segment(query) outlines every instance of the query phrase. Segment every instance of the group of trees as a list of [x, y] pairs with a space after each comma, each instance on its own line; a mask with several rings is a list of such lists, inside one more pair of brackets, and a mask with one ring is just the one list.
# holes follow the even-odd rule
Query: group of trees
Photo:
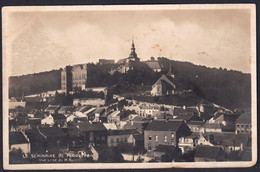
[[[172, 68], [176, 78], [181, 84], [193, 90], [199, 97], [228, 108], [233, 108], [250, 107], [251, 103], [251, 75], [236, 71], [219, 68], [210, 68], [203, 66], [199, 66], [188, 62], [170, 61], [169, 59], [162, 57], [158, 57], [158, 62], [164, 69], [160, 72], [155, 72], [144, 63], [139, 62], [134, 64], [135, 70], [131, 70], [125, 73], [121, 73], [115, 70], [119, 67], [119, 64], [108, 64], [104, 65], [89, 63], [87, 71], [87, 80], [86, 87], [100, 87], [104, 86], [116, 88], [117, 93], [121, 94], [122, 93], [132, 91], [137, 91], [137, 88], [153, 85], [161, 76], [163, 74], [168, 72], [171, 64], [172, 64]], [[61, 85], [61, 70], [53, 70], [51, 71], [21, 76], [9, 77], [9, 97], [21, 97], [23, 93], [25, 95], [39, 93], [46, 91], [60, 89]], [[110, 72], [114, 69], [114, 73]], [[103, 95], [96, 95], [99, 97]]]
[[[103, 86], [124, 85], [152, 85], [161, 75], [160, 73], [156, 73], [151, 69], [144, 63], [135, 63], [134, 66], [135, 70], [129, 70], [129, 71], [125, 73], [121, 73], [116, 70], [116, 69], [120, 66], [116, 64], [114, 65], [101, 65], [89, 64], [88, 66], [87, 79], [88, 77], [87, 84], [86, 82], [87, 87], [99, 87]], [[113, 73], [111, 72], [114, 68], [115, 71]]]
[[47, 91], [57, 90], [60, 89], [61, 81], [61, 69], [59, 70], [54, 70], [46, 72], [36, 73], [38, 74], [33, 74], [18, 76], [13, 76], [9, 77], [9, 97], [21, 97], [22, 95], [26, 95], [35, 94]]
[[[172, 65], [176, 79], [185, 85], [190, 87], [196, 94], [198, 96], [209, 101], [223, 106], [229, 108], [233, 108], [250, 107], [251, 103], [251, 75], [236, 71], [219, 68], [220, 69], [214, 68], [209, 68], [205, 66], [200, 66], [187, 62], [172, 61]], [[165, 67], [165, 68], [169, 68], [170, 60], [162, 57], [163, 58], [158, 58], [159, 63]]]

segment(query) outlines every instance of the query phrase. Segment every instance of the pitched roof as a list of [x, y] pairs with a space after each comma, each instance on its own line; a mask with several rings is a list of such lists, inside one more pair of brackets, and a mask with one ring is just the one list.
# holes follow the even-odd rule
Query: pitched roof
[[158, 131], [178, 131], [183, 122], [182, 120], [165, 121], [165, 120], [163, 121], [155, 120], [148, 124], [148, 125], [145, 130]]
[[116, 124], [112, 123], [103, 123], [103, 124], [106, 128], [108, 130], [117, 130], [117, 128]]
[[145, 61], [145, 62], [150, 68], [155, 70], [158, 69], [158, 70], [162, 68], [161, 67], [159, 63], [157, 62], [159, 61]]
[[207, 135], [212, 135], [214, 136], [214, 140], [215, 144], [217, 144], [225, 146], [241, 146], [241, 142], [245, 147], [248, 144], [251, 137], [250, 138], [250, 134], [242, 133], [234, 134], [236, 133], [230, 132], [223, 132], [219, 133], [207, 133]]
[[147, 121], [148, 119], [144, 117], [138, 116], [137, 116], [133, 118], [132, 121], [136, 121], [134, 122], [141, 121]]
[[58, 110], [61, 111], [73, 111], [75, 107], [73, 106], [63, 106]]
[[217, 157], [220, 151], [221, 151], [221, 147], [215, 146], [197, 146], [197, 147], [194, 157], [200, 157], [212, 159], [217, 159]]
[[109, 130], [108, 133], [110, 135], [127, 135], [134, 134], [132, 135], [136, 134], [139, 134], [139, 132], [135, 129], [131, 130]]
[[95, 122], [91, 123], [87, 122], [82, 122], [78, 124], [79, 128], [81, 132], [96, 131], [107, 131], [106, 127], [102, 124], [104, 123], [99, 122]]
[[160, 145], [156, 146], [156, 147], [154, 151], [157, 152], [162, 152], [171, 154], [175, 151], [176, 147], [172, 145]]
[[73, 110], [75, 111], [73, 112], [77, 112], [76, 111], [84, 113], [85, 112], [91, 108], [91, 106], [79, 106]]
[[197, 115], [196, 115], [193, 113], [188, 112], [188, 113], [181, 114], [174, 119], [182, 119], [186, 121], [192, 120], [193, 121], [204, 121]]
[[249, 111], [250, 112], [246, 112], [240, 115], [236, 121], [237, 124], [251, 124], [251, 112]]
[[188, 127], [190, 125], [197, 125], [201, 126], [206, 122], [202, 121], [191, 121], [187, 122]]
[[27, 139], [25, 138], [24, 134], [20, 131], [11, 131], [9, 134], [9, 143], [10, 145], [17, 144], [29, 143]]
[[221, 125], [223, 124], [217, 123], [212, 123], [206, 122], [206, 124], [205, 122], [203, 126], [202, 124], [202, 128], [213, 129], [221, 129]]
[[51, 114], [54, 120], [63, 120], [61, 119], [65, 120], [67, 118], [62, 114]]
[[49, 105], [45, 110], [45, 111], [52, 110], [57, 110], [59, 107], [59, 105]]
[[105, 108], [103, 107], [99, 107], [101, 108], [97, 108], [94, 112], [94, 113], [98, 113], [101, 114], [105, 112]]
[[18, 102], [16, 98], [15, 97], [11, 97], [9, 100], [9, 102]]
[[25, 97], [25, 101], [28, 102], [41, 102], [42, 101], [42, 97], [38, 96], [34, 97]]
[[121, 113], [118, 109], [117, 111], [114, 111], [107, 116], [113, 117], [120, 116], [120, 112]]
[[65, 135], [62, 129], [57, 127], [38, 127], [38, 131], [42, 134], [47, 137], [63, 137]]
[[25, 131], [26, 134], [30, 141], [35, 140], [33, 141], [37, 140], [41, 140], [46, 138], [41, 134], [39, 132], [37, 129], [29, 129]]

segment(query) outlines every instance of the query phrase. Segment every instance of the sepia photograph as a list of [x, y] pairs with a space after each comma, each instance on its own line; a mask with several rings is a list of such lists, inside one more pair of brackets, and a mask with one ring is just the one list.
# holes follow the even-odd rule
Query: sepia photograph
[[224, 167], [251, 167], [257, 162], [256, 59], [256, 19], [255, 4], [202, 4], [200, 5], [121, 5], [89, 6], [34, 6], [6, 7], [2, 8], [3, 78], [3, 153], [4, 169], [88, 169], [183, 168], [205, 167], [209, 168]]

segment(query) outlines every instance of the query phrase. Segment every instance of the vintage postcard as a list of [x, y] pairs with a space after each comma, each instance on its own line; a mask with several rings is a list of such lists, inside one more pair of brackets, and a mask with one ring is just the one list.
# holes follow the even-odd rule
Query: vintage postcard
[[205, 5], [132, 5], [110, 6], [34, 6], [6, 7], [2, 8], [3, 58], [3, 151], [4, 169], [121, 169], [146, 168], [243, 167], [253, 166], [257, 160], [256, 63], [256, 13], [254, 4], [227, 4]]

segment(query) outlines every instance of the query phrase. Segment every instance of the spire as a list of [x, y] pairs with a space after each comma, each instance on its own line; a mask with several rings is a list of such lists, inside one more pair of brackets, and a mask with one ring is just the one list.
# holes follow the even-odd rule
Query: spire
[[128, 58], [130, 60], [135, 61], [139, 61], [139, 57], [138, 59], [137, 55], [135, 51], [135, 48], [133, 36], [132, 37], [132, 43], [131, 48], [131, 52]]

